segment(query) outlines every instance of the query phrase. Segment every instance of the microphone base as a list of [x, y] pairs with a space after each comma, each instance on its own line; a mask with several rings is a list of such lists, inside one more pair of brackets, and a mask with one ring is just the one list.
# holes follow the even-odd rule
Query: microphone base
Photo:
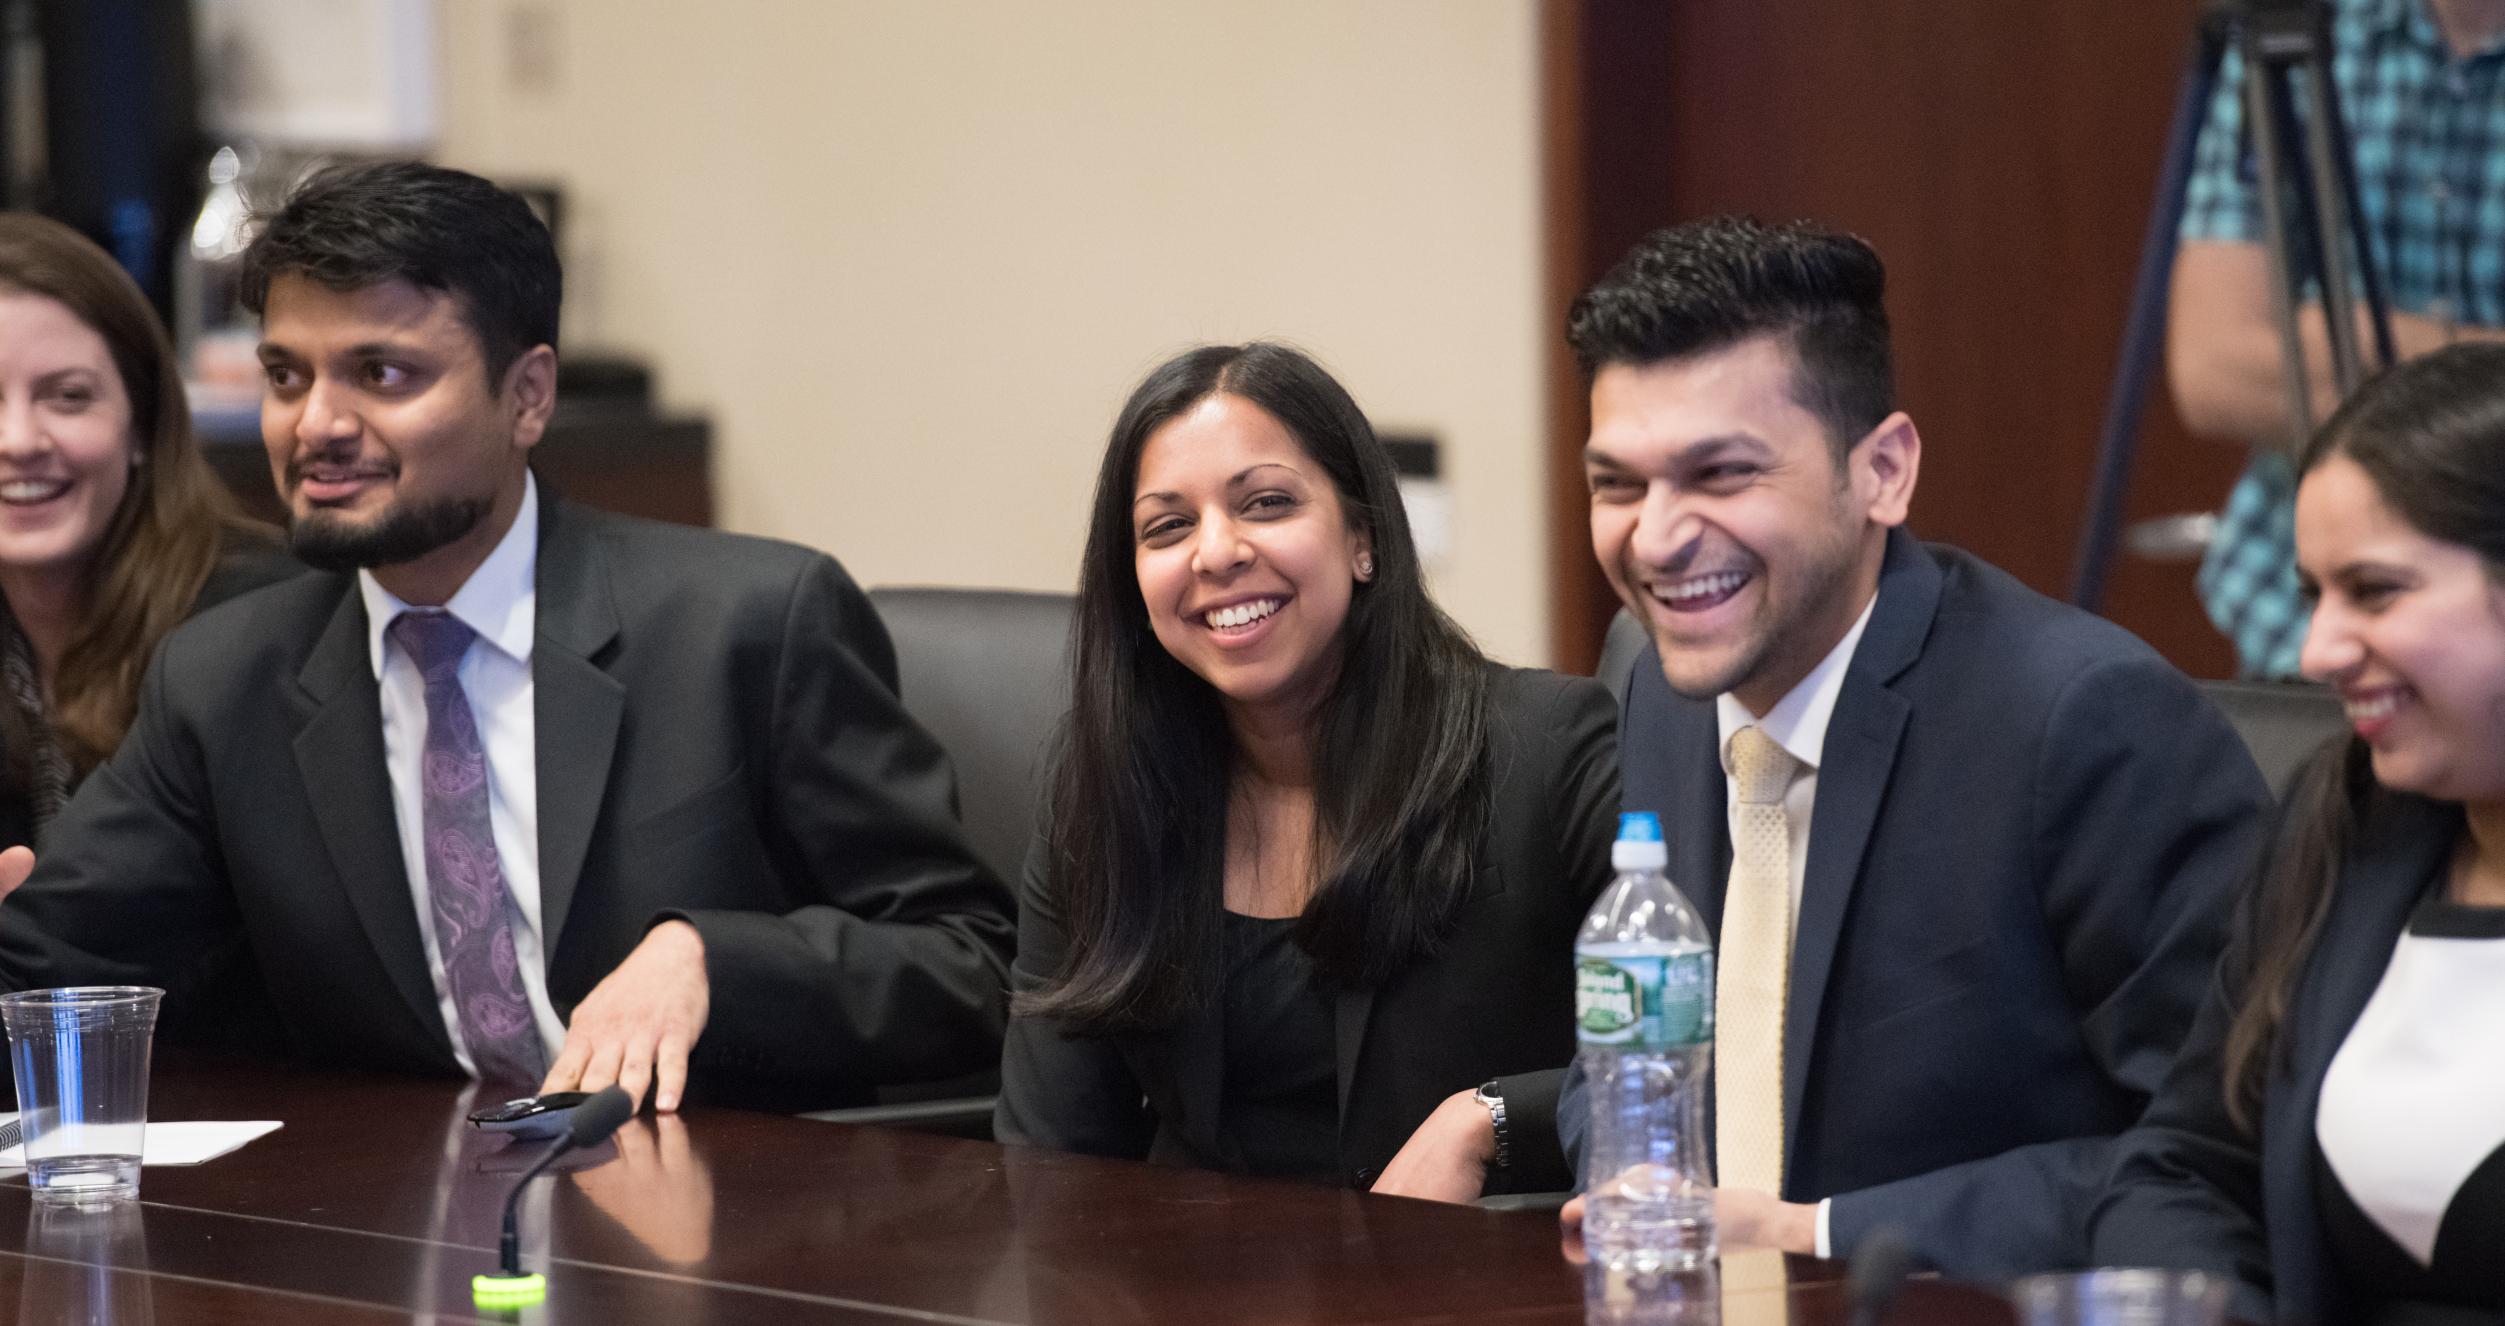
[[546, 1277], [538, 1273], [514, 1276], [480, 1274], [473, 1277], [473, 1297], [475, 1305], [485, 1308], [513, 1308], [537, 1305], [544, 1300], [546, 1292]]

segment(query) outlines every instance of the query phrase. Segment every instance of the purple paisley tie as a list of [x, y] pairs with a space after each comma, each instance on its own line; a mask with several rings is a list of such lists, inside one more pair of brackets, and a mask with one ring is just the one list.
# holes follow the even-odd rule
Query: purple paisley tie
[[456, 618], [438, 611], [401, 613], [388, 632], [415, 663], [424, 682], [427, 725], [422, 760], [422, 832], [434, 934], [469, 1055], [483, 1081], [534, 1090], [545, 1075], [544, 1049], [520, 979], [512, 927], [507, 920], [508, 893], [491, 830], [486, 761], [474, 714], [458, 681], [457, 668], [475, 633]]

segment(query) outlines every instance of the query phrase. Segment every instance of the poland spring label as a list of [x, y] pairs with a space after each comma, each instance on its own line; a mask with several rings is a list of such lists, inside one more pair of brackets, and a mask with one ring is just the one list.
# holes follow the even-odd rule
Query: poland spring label
[[1606, 1045], [1633, 1050], [1676, 1050], [1710, 1041], [1713, 1030], [1714, 956], [1706, 949], [1668, 954], [1581, 956], [1576, 967], [1576, 1008], [1578, 1040], [1587, 1045]]

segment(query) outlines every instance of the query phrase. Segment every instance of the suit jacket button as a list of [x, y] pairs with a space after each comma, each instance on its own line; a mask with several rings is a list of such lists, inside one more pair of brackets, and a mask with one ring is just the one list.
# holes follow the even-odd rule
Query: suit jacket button
[[1355, 1185], [1360, 1188], [1369, 1188], [1377, 1176], [1377, 1172], [1371, 1167], [1361, 1167], [1355, 1170], [1353, 1177]]

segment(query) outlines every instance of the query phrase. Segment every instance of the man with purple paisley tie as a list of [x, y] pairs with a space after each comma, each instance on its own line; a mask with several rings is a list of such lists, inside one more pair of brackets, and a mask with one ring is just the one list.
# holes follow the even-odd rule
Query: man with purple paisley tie
[[[791, 1107], [857, 1103], [879, 1083], [959, 1075], [997, 1058], [1009, 903], [958, 834], [945, 756], [900, 710], [891, 644], [863, 596], [831, 558], [789, 545], [627, 519], [568, 504], [537, 484], [526, 462], [555, 409], [561, 274], [549, 234], [518, 197], [472, 175], [407, 162], [345, 167], [313, 178], [271, 220], [245, 259], [246, 300], [263, 317], [264, 438], [306, 575], [232, 601], [171, 637], [151, 672], [131, 737], [58, 820], [42, 863], [0, 909], [0, 985], [161, 984], [167, 1037], [288, 1052], [329, 1064], [463, 1072], [517, 1093], [619, 1084], [669, 1111], [688, 1093]], [[27, 875], [23, 851], [0, 859], [0, 890]]]

